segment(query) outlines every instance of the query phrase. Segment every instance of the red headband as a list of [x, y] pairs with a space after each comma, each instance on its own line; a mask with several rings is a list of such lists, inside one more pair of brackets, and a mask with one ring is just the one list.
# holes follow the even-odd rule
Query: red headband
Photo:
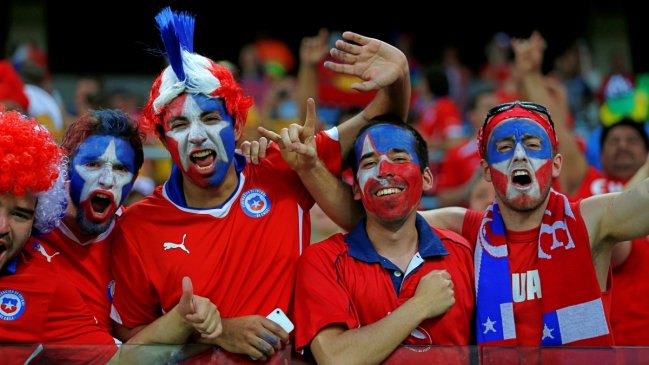
[[524, 118], [533, 120], [542, 126], [548, 135], [552, 144], [553, 150], [556, 150], [558, 146], [558, 140], [553, 126], [550, 121], [532, 110], [527, 109], [519, 105], [515, 105], [515, 106], [497, 114], [487, 121], [485, 125], [479, 131], [477, 139], [480, 154], [482, 159], [486, 159], [486, 144], [490, 135], [492, 130], [501, 122], [508, 119]]

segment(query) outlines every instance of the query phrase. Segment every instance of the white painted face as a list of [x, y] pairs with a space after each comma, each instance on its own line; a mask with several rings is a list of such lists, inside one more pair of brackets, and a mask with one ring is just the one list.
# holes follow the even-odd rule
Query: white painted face
[[126, 140], [112, 136], [100, 135], [91, 136], [80, 145], [73, 159], [70, 174], [71, 187], [70, 192], [73, 202], [79, 209], [85, 211], [85, 218], [93, 222], [100, 223], [109, 221], [132, 187], [132, 181], [135, 174], [135, 154], [133, 148]]
[[163, 113], [165, 134], [167, 138], [167, 147], [173, 160], [192, 181], [198, 185], [204, 187], [218, 185], [224, 178], [233, 160], [235, 146], [234, 121], [225, 108], [222, 100], [202, 95], [182, 94], [167, 105]]

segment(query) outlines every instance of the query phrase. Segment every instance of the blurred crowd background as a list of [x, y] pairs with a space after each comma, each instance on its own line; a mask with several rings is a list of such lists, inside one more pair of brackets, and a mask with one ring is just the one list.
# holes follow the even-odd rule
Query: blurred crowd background
[[[274, 130], [301, 119], [303, 102], [300, 87], [312, 88], [322, 128], [329, 128], [364, 106], [373, 96], [357, 93], [348, 87], [354, 80], [335, 75], [321, 67], [326, 54], [312, 55], [307, 66], [301, 48], [303, 37], [338, 38], [341, 31], [350, 30], [387, 41], [403, 50], [409, 56], [413, 95], [410, 122], [424, 134], [430, 147], [431, 165], [438, 180], [421, 205], [426, 208], [451, 204], [466, 205], [467, 197], [442, 199], [439, 191], [462, 185], [474, 178], [475, 150], [474, 136], [489, 106], [516, 98], [511, 38], [528, 38], [534, 29], [540, 31], [547, 43], [543, 71], [561, 81], [567, 89], [572, 118], [569, 123], [590, 163], [599, 169], [598, 128], [628, 116], [640, 123], [647, 122], [649, 57], [646, 51], [646, 23], [643, 12], [625, 4], [593, 3], [588, 5], [570, 4], [527, 3], [514, 6], [493, 3], [480, 5], [394, 2], [393, 7], [359, 3], [350, 4], [313, 2], [289, 9], [282, 3], [249, 4], [188, 1], [115, 1], [84, 4], [38, 0], [18, 0], [0, 3], [0, 41], [7, 63], [18, 72], [29, 102], [26, 110], [60, 137], [68, 123], [87, 108], [117, 107], [137, 116], [147, 97], [151, 82], [165, 64], [158, 51], [162, 47], [153, 17], [165, 5], [197, 15], [195, 50], [232, 68], [247, 93], [255, 98], [255, 105], [249, 114], [246, 139], [256, 139], [255, 128], [259, 124]], [[144, 152], [147, 160], [134, 191], [133, 200], [148, 194], [169, 175], [170, 161], [165, 150], [152, 139]], [[314, 211], [314, 234], [326, 235], [336, 229], [323, 215]], [[312, 85], [300, 85], [300, 69], [314, 66], [317, 77]], [[13, 92], [0, 90], [0, 99], [23, 98]], [[11, 82], [0, 80], [0, 89], [11, 89]], [[456, 162], [443, 166], [450, 155]]]

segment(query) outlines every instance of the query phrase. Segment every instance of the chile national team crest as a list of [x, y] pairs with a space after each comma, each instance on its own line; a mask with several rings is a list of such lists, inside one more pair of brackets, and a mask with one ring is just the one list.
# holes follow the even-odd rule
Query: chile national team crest
[[10, 321], [14, 320], [18, 318], [23, 314], [25, 307], [25, 300], [22, 294], [15, 290], [8, 289], [0, 291], [0, 320]]
[[258, 218], [263, 216], [267, 214], [270, 210], [271, 206], [270, 201], [268, 197], [265, 192], [259, 189], [252, 189], [243, 193], [240, 202], [242, 210], [249, 216], [253, 218]]

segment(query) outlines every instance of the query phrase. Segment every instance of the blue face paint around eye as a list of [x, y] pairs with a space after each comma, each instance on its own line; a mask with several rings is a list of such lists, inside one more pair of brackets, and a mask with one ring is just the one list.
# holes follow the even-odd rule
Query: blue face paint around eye
[[[492, 165], [512, 158], [516, 150], [516, 146], [520, 144], [524, 148], [527, 155], [532, 158], [548, 160], [552, 158], [552, 145], [546, 131], [537, 123], [528, 119], [510, 119], [502, 122], [494, 128], [487, 145], [487, 162]], [[514, 146], [506, 152], [499, 152], [497, 148], [497, 142], [507, 138], [513, 138]], [[524, 138], [529, 136], [538, 137], [540, 140], [540, 149], [537, 150], [528, 148], [524, 143]]]
[[204, 112], [218, 111], [221, 115], [223, 120], [227, 121], [234, 125], [234, 120], [231, 114], [226, 109], [224, 101], [220, 98], [210, 97], [203, 94], [190, 94], [190, 95], [199, 108]]
[[[387, 154], [390, 149], [400, 149], [405, 150], [412, 156], [412, 162], [419, 164], [418, 157], [415, 148], [415, 139], [411, 132], [405, 129], [394, 125], [386, 124], [378, 124], [367, 129], [363, 133], [357, 140], [355, 146], [355, 156], [358, 163], [368, 147], [363, 145], [367, 141], [371, 140], [373, 147], [378, 153]], [[370, 138], [366, 138], [369, 134]]]

